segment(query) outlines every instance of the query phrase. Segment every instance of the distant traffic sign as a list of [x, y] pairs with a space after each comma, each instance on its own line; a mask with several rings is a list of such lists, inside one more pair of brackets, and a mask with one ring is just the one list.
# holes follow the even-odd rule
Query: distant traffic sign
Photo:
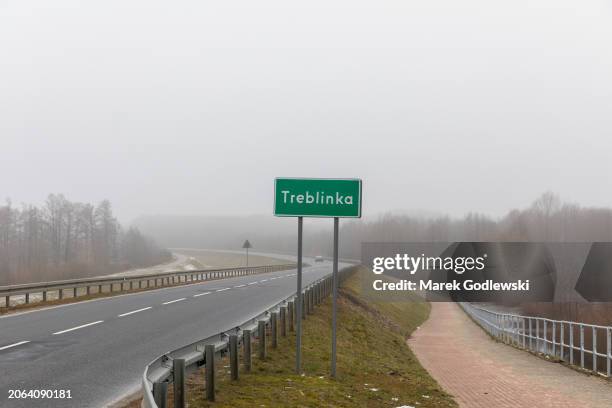
[[330, 217], [361, 218], [361, 179], [317, 179], [295, 178], [275, 178], [274, 215], [288, 217]]

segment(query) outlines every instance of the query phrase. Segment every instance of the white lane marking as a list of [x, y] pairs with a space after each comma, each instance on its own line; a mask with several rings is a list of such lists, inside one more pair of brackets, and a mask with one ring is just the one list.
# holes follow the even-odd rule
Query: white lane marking
[[247, 286], [245, 284], [241, 284], [241, 285], [234, 286], [234, 288], [239, 288]]
[[212, 293], [210, 292], [203, 292], [205, 293], [201, 293], [193, 295], [193, 297], [198, 297], [206, 295]]
[[276, 277], [272, 277], [274, 278], [270, 278], [270, 280], [274, 280], [279, 278]]
[[269, 279], [264, 279], [259, 282], [263, 282], [261, 283], [266, 282], [269, 281], [267, 280]]
[[177, 299], [170, 301], [162, 303], [162, 305], [166, 305], [178, 302], [185, 300], [187, 299], [185, 298], [179, 298], [181, 299]]
[[52, 333], [52, 335], [57, 335], [76, 330], [94, 325], [104, 322], [101, 320], [99, 321], [97, 321], [82, 325], [71, 328], [64, 330]]
[[246, 285], [253, 285], [258, 283], [256, 280], [255, 282], [251, 282]]
[[222, 288], [224, 289], [220, 289], [216, 290], [216, 292], [220, 292], [225, 291], [231, 289], [229, 288]]
[[132, 311], [118, 315], [118, 317], [122, 317], [130, 315], [147, 310], [152, 309], [152, 307], [146, 307], [136, 310]]
[[29, 341], [22, 341], [9, 345], [1, 347], [0, 346], [0, 351], [14, 347], [31, 342]]

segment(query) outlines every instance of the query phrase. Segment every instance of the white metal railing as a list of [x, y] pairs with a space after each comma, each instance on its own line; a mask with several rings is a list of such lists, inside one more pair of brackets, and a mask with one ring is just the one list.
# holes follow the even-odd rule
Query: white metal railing
[[495, 312], [467, 302], [459, 302], [461, 308], [488, 333], [502, 342], [530, 351], [542, 354], [606, 377], [611, 378], [612, 348], [612, 327], [587, 324], [577, 322], [553, 320], [545, 318]]

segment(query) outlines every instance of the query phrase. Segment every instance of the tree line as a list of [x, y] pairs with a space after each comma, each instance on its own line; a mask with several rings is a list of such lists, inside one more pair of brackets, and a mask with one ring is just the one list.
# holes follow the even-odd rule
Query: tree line
[[50, 194], [43, 206], [25, 205], [16, 208], [9, 199], [0, 208], [0, 285], [65, 279], [101, 275], [137, 267], [144, 267], [171, 260], [171, 254], [166, 250], [161, 248], [135, 228], [123, 229], [113, 214], [111, 203], [107, 199], [96, 205], [70, 201], [60, 194]]

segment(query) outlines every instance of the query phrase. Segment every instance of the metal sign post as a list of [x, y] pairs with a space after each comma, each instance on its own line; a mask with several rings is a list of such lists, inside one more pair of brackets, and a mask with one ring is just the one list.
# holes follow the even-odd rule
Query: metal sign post
[[332, 313], [332, 344], [331, 367], [331, 377], [336, 378], [336, 342], [337, 320], [337, 307], [338, 285], [338, 253], [339, 217], [334, 217], [333, 244], [333, 290]]
[[296, 373], [301, 374], [301, 346], [302, 310], [303, 306], [301, 292], [302, 294], [302, 247], [303, 225], [303, 217], [298, 217], [298, 237], [297, 260], [297, 287], [296, 294], [297, 292], [296, 307]]
[[338, 272], [338, 252], [339, 218], [361, 218], [361, 206], [362, 184], [360, 179], [317, 179], [295, 178], [276, 178], [275, 182], [274, 199], [274, 215], [281, 217], [298, 217], [297, 278], [296, 303], [296, 372], [301, 374], [301, 357], [302, 311], [304, 306], [302, 302], [302, 239], [303, 217], [334, 218], [333, 279], [332, 338], [331, 377], [336, 377], [336, 346], [337, 324]]
[[242, 248], [246, 249], [246, 265], [248, 268], [248, 262], [249, 248], [253, 247], [252, 246], [247, 238], [244, 243], [242, 247]]

